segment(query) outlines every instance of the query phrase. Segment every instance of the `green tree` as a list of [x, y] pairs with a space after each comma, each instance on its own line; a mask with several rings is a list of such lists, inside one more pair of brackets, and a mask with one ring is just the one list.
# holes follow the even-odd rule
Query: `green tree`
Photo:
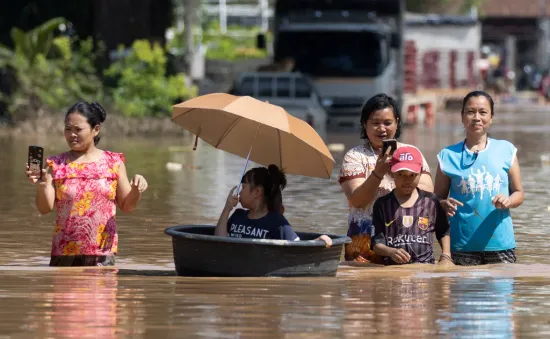
[[186, 83], [185, 75], [181, 73], [171, 76], [166, 76], [166, 66], [167, 60], [165, 50], [157, 43], [152, 44], [147, 40], [136, 40], [133, 44], [131, 49], [126, 50], [121, 45], [118, 50], [121, 59], [115, 61], [104, 74], [115, 79], [116, 84], [111, 91], [115, 107], [125, 115], [130, 116], [165, 116], [170, 114], [172, 105], [178, 100], [184, 100], [197, 95], [197, 88]]
[[8, 104], [8, 111], [13, 118], [23, 112], [34, 113], [44, 110], [55, 111], [65, 108], [73, 102], [80, 99], [89, 100], [102, 100], [102, 81], [97, 77], [94, 65], [96, 54], [93, 50], [93, 41], [89, 39], [82, 41], [64, 36], [55, 37], [54, 34], [59, 26], [66, 21], [62, 18], [54, 18], [26, 32], [14, 27], [11, 32], [14, 47], [12, 51], [4, 46], [0, 46], [0, 67], [7, 67], [15, 76], [14, 92], [9, 95], [2, 95], [0, 99]]

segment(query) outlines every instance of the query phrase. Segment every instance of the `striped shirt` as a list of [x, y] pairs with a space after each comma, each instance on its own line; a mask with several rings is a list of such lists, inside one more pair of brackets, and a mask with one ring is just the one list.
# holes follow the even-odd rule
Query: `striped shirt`
[[[410, 263], [435, 263], [433, 252], [433, 232], [439, 240], [450, 233], [450, 227], [445, 212], [441, 207], [435, 194], [418, 189], [419, 198], [411, 208], [402, 207], [395, 196], [393, 191], [377, 200], [374, 205], [373, 212], [373, 222], [375, 230], [375, 235], [372, 245], [381, 244], [394, 248], [402, 248], [410, 254], [411, 258]], [[396, 264], [391, 258], [387, 257], [383, 261], [388, 265]]]

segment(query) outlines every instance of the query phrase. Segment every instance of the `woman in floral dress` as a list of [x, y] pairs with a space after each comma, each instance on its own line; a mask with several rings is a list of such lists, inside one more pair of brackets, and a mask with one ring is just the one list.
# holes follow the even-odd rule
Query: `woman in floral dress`
[[27, 175], [31, 181], [37, 185], [36, 206], [42, 214], [50, 213], [55, 207], [57, 211], [56, 224], [52, 244], [50, 266], [99, 266], [114, 265], [114, 258], [117, 253], [118, 239], [115, 214], [117, 205], [124, 212], [128, 213], [135, 209], [141, 197], [142, 192], [147, 189], [147, 182], [143, 176], [137, 175], [129, 182], [126, 171], [124, 154], [101, 150], [96, 147], [99, 141], [100, 124], [105, 121], [106, 111], [97, 103], [78, 102], [68, 110], [65, 119], [65, 138], [70, 148], [67, 152], [46, 159], [47, 169], [43, 169], [42, 179], [30, 172], [27, 164]]
[[[353, 241], [345, 246], [345, 260], [354, 261], [380, 263], [378, 258], [371, 248], [371, 238], [373, 230], [372, 221], [372, 207], [378, 198], [391, 192], [395, 187], [394, 181], [390, 174], [389, 161], [392, 155], [386, 154], [381, 155], [382, 143], [385, 139], [399, 138], [401, 124], [397, 105], [394, 99], [384, 94], [378, 94], [368, 100], [363, 108], [360, 121], [361, 125], [361, 138], [365, 139], [365, 143], [351, 149], [345, 154], [339, 177], [339, 182], [347, 198], [349, 206], [348, 225], [348, 234]], [[430, 192], [434, 191], [428, 163], [423, 158], [423, 167], [418, 188]], [[399, 142], [396, 147], [411, 146]]]

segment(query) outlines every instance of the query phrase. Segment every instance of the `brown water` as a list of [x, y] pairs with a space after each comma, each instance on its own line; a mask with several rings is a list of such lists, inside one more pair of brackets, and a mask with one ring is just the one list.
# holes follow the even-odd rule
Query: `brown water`
[[[228, 191], [238, 181], [243, 160], [200, 144], [197, 153], [170, 147], [188, 145], [191, 140], [118, 140], [105, 136], [100, 146], [125, 153], [129, 175], [140, 172], [149, 180], [149, 187], [138, 210], [128, 215], [118, 214], [120, 241], [116, 268], [47, 268], [55, 215], [40, 216], [34, 206], [34, 187], [26, 181], [23, 171], [28, 144], [44, 145], [49, 156], [67, 150], [60, 133], [45, 140], [30, 136], [13, 139], [0, 139], [0, 176], [3, 180], [0, 197], [0, 338], [113, 338], [118, 337], [159, 338], [194, 337], [225, 338], [295, 338], [363, 337], [367, 336], [511, 338], [521, 336], [550, 336], [549, 315], [550, 275], [548, 235], [550, 169], [541, 166], [540, 155], [550, 151], [550, 116], [542, 110], [517, 107], [497, 114], [491, 136], [509, 140], [517, 146], [526, 196], [523, 206], [513, 211], [516, 230], [518, 264], [487, 267], [444, 269], [421, 265], [392, 268], [341, 266], [337, 278], [255, 279], [182, 278], [174, 276], [170, 238], [162, 233], [166, 227], [181, 224], [212, 224], [216, 222]], [[286, 214], [296, 230], [345, 234], [348, 207], [335, 179], [343, 153], [334, 153], [337, 162], [332, 181], [291, 176], [285, 195]], [[424, 152], [433, 170], [436, 165], [435, 154], [443, 147], [463, 138], [456, 114], [439, 119], [437, 128], [406, 129], [402, 140], [416, 145]], [[327, 141], [345, 143], [347, 149], [359, 143], [358, 134], [330, 134]], [[182, 171], [172, 172], [164, 167], [167, 162], [184, 163]]]

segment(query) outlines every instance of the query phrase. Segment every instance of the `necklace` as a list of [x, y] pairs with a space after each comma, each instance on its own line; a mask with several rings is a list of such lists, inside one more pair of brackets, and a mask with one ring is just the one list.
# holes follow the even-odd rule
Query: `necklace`
[[[478, 157], [479, 151], [479, 150], [474, 151], [473, 160], [470, 164], [466, 165], [464, 162], [464, 155], [466, 148], [466, 139], [464, 139], [462, 148], [461, 157], [462, 158], [461, 160], [462, 164], [466, 167], [470, 167], [474, 164]], [[487, 148], [488, 142], [488, 137], [487, 135], [485, 145], [485, 149]]]

